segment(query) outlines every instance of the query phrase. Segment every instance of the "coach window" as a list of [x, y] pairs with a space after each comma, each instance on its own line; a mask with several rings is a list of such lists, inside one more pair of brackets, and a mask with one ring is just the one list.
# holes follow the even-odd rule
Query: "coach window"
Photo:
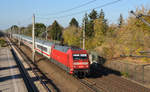
[[45, 47], [44, 47], [41, 49], [47, 52], [47, 48]]
[[39, 45], [36, 46], [40, 49], [41, 49], [41, 46]]
[[38, 48], [46, 52], [47, 52], [47, 48], [39, 45], [37, 45]]

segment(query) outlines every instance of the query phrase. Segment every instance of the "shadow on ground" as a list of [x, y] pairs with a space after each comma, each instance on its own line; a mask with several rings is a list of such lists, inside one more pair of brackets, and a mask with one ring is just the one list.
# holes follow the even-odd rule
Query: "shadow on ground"
[[107, 76], [111, 74], [112, 74], [116, 75], [121, 76], [121, 73], [120, 72], [106, 67], [100, 64], [95, 64], [97, 65], [93, 64], [95, 65], [91, 65], [90, 70], [90, 76], [89, 74], [88, 78], [99, 78], [103, 76]]
[[[12, 75], [8, 76], [0, 77], [0, 82], [2, 82], [13, 79], [17, 79], [22, 78], [21, 74], [16, 74], [18, 75]], [[13, 77], [12, 78], [12, 76], [13, 76]]]
[[0, 72], [2, 70], [6, 70], [16, 68], [18, 68], [18, 66], [16, 65], [12, 66], [6, 67], [0, 67]]

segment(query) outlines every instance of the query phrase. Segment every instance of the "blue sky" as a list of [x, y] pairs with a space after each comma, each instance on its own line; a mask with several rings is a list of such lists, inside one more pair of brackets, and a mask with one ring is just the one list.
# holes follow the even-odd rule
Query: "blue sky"
[[[57, 20], [62, 26], [67, 27], [72, 17], [75, 17], [78, 21], [81, 24], [83, 16], [84, 16], [85, 12], [83, 12], [79, 14], [70, 16], [66, 16], [66, 15], [78, 12], [83, 11], [87, 9], [91, 9], [113, 1], [117, 1], [115, 0], [73, 0], [1, 0], [0, 7], [1, 14], [0, 15], [0, 29], [5, 29], [15, 24], [21, 26], [27, 26], [27, 25], [32, 23], [32, 14], [35, 13], [36, 18], [36, 22], [41, 22], [47, 25], [53, 24], [51, 23], [55, 20]], [[139, 7], [143, 5], [148, 8], [150, 8], [150, 0], [122, 0], [119, 2], [108, 6], [102, 7], [102, 8], [104, 11], [109, 23], [117, 23], [120, 13], [123, 14], [124, 19], [125, 17], [126, 19], [129, 14], [130, 9], [131, 10], [135, 10], [137, 6], [138, 7]], [[68, 12], [62, 13], [60, 13], [53, 15], [55, 13], [69, 9], [88, 2], [90, 1], [92, 1], [94, 2], [87, 5], [73, 10]], [[101, 8], [97, 8], [99, 9], [95, 9], [98, 11], [99, 14]], [[59, 17], [59, 16], [63, 16], [64, 17]], [[89, 13], [89, 11], [86, 12]], [[55, 18], [58, 17], [60, 18]]]

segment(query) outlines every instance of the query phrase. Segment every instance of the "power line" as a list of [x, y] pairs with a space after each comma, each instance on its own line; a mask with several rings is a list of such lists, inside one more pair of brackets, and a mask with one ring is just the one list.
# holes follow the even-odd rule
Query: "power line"
[[47, 19], [53, 18], [57, 19], [55, 18], [59, 19], [57, 18], [63, 18], [76, 15], [83, 13], [84, 13], [93, 9], [96, 9], [104, 7], [117, 3], [121, 1], [122, 0], [114, 0], [116, 1], [109, 2], [102, 5], [98, 6], [94, 8], [91, 8], [81, 11], [70, 14], [56, 17], [51, 17], [47, 18], [41, 17], [36, 17], [42, 19]]
[[63, 10], [58, 12], [46, 14], [47, 15], [53, 15], [65, 13], [73, 10], [76, 9], [80, 8], [87, 5], [92, 3], [96, 1], [97, 0], [92, 0], [83, 4], [81, 4], [77, 6], [73, 7], [69, 9]]
[[[21, 21], [19, 21], [21, 25], [24, 25], [28, 23], [25, 23], [29, 21], [33, 18], [32, 17], [33, 16], [28, 17], [25, 19]], [[32, 21], [31, 20], [31, 22], [32, 22]]]

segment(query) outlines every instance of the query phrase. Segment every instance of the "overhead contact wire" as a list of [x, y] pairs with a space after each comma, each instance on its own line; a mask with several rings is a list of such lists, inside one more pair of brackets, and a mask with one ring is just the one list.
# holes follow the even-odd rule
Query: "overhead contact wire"
[[116, 1], [109, 2], [105, 4], [98, 6], [94, 8], [92, 8], [85, 10], [77, 12], [70, 14], [56, 17], [52, 17], [46, 18], [42, 17], [38, 17], [36, 18], [45, 19], [49, 19], [54, 18], [54, 19], [58, 18], [62, 18], [76, 15], [83, 13], [84, 13], [93, 9], [96, 9], [104, 7], [117, 3], [121, 1], [122, 0], [114, 0]]

